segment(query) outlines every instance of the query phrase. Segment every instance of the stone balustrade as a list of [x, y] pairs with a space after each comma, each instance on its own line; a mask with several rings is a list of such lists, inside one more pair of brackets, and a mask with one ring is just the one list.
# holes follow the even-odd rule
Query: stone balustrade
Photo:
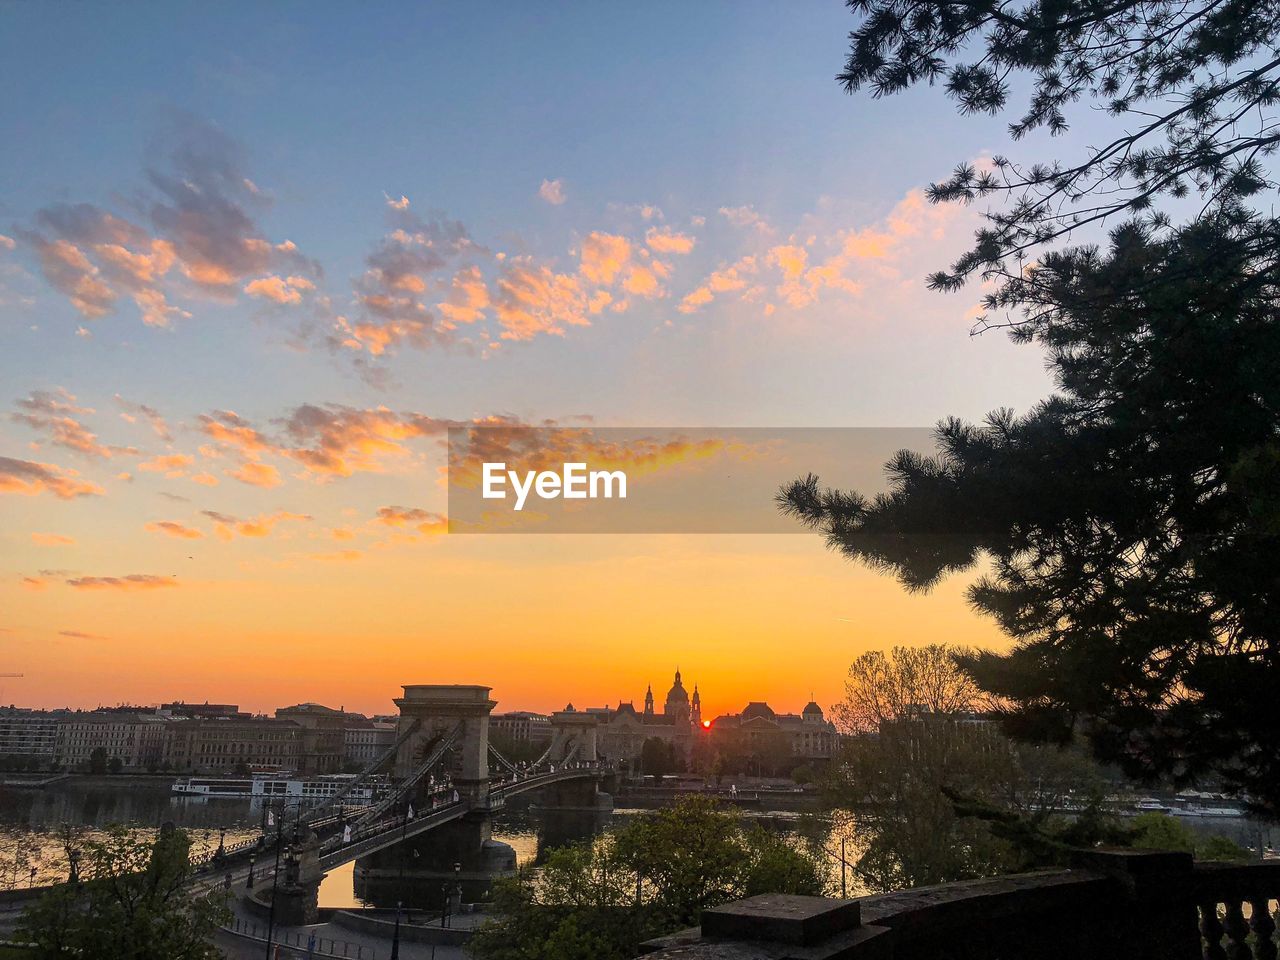
[[1243, 864], [1195, 863], [1184, 853], [1081, 850], [1071, 869], [1045, 871], [935, 886], [849, 900], [771, 895], [757, 897], [705, 911], [702, 925], [643, 945], [651, 960], [1122, 960], [1277, 960], [1275, 912], [1280, 894], [1280, 861]]

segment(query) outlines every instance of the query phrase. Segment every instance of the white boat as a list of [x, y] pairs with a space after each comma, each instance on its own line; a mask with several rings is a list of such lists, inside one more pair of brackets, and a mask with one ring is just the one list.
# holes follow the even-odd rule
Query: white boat
[[[285, 775], [260, 775], [246, 778], [224, 777], [188, 777], [177, 781], [170, 787], [173, 794], [186, 797], [205, 798], [292, 799], [322, 801], [331, 799], [349, 788], [356, 774], [335, 774], [312, 777], [304, 779]], [[385, 791], [385, 783], [380, 780], [356, 785], [345, 797], [352, 804], [370, 803]]]
[[1138, 800], [1134, 805], [1134, 809], [1139, 812], [1149, 812], [1168, 813], [1172, 812], [1174, 808], [1165, 804], [1156, 798], [1146, 797]]
[[1186, 808], [1173, 811], [1176, 816], [1216, 818], [1244, 818], [1248, 815], [1246, 810], [1240, 807], [1229, 805], [1222, 805], [1216, 806], [1197, 804], [1190, 804]]

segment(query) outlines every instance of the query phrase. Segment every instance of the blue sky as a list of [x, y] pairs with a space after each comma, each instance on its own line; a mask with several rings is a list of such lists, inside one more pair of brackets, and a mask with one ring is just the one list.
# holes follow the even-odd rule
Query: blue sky
[[[386, 524], [380, 508], [444, 509], [434, 469], [442, 460], [422, 421], [499, 416], [527, 422], [587, 415], [614, 425], [917, 426], [1006, 405], [1024, 409], [1050, 389], [1038, 354], [995, 335], [970, 337], [977, 288], [947, 297], [925, 291], [923, 277], [959, 254], [978, 221], [974, 211], [924, 204], [919, 191], [959, 162], [1007, 150], [1002, 118], [961, 118], [936, 89], [879, 101], [845, 95], [836, 83], [853, 18], [839, 2], [708, 4], [9, 4], [0, 11], [1, 126], [8, 147], [0, 152], [0, 405], [0, 456], [54, 471], [21, 474], [0, 501], [4, 555], [0, 600], [26, 644], [85, 630], [68, 619], [106, 617], [131, 651], [155, 640], [125, 580], [84, 601], [70, 580], [199, 572], [182, 578], [205, 585], [312, 578], [310, 562], [349, 559], [343, 574], [313, 574], [370, 604], [394, 605], [381, 559], [413, 564], [428, 583], [446, 567], [482, 578], [529, 577], [548, 564], [662, 556], [666, 549], [624, 541], [539, 549], [526, 544], [412, 545], [432, 535]], [[801, 551], [810, 572], [848, 573], [806, 537], [752, 555]], [[719, 607], [681, 620], [680, 636], [760, 618]], [[1027, 157], [1078, 149], [1095, 132], [1086, 127], [1053, 144], [1026, 144]], [[926, 619], [973, 630], [958, 593]], [[267, 533], [221, 538], [214, 514], [233, 517]], [[737, 568], [742, 550], [710, 539], [696, 548]], [[317, 624], [303, 614], [276, 627], [299, 644]], [[687, 611], [689, 584], [670, 581], [672, 603]], [[174, 624], [214, 599], [172, 605]], [[219, 626], [252, 637], [261, 626], [231, 619]], [[583, 641], [602, 626], [587, 617], [575, 623]], [[151, 430], [140, 403], [165, 424]]]

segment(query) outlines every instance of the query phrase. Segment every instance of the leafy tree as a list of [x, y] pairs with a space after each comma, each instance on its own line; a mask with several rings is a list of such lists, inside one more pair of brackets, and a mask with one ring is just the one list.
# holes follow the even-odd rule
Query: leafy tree
[[1193, 852], [1195, 848], [1195, 835], [1186, 825], [1174, 817], [1158, 812], [1145, 812], [1135, 817], [1132, 824], [1134, 832], [1131, 845], [1137, 849], [1170, 850]]
[[1274, 221], [1216, 219], [1159, 238], [1135, 225], [1116, 230], [1106, 255], [1091, 247], [1048, 255], [1009, 291], [1025, 308], [1016, 335], [1044, 347], [1059, 391], [1023, 417], [999, 410], [980, 425], [949, 419], [936, 428], [937, 453], [901, 452], [886, 466], [890, 489], [878, 497], [823, 489], [813, 475], [795, 482], [779, 496], [784, 508], [823, 533], [834, 548], [898, 577], [909, 590], [927, 590], [949, 574], [981, 566], [986, 571], [968, 590], [969, 601], [1017, 642], [1009, 654], [975, 653], [961, 662], [980, 687], [998, 697], [1005, 728], [1016, 736], [1064, 743], [1081, 733], [1104, 762], [1119, 762], [1131, 776], [1168, 775], [1181, 784], [1213, 773], [1273, 811], [1280, 809], [1280, 716], [1271, 700], [1280, 678], [1280, 329]]
[[222, 955], [212, 942], [213, 932], [230, 916], [221, 894], [193, 895], [187, 885], [192, 875], [189, 860], [190, 839], [183, 831], [163, 830], [153, 842], [118, 827], [109, 829], [103, 838], [85, 841], [79, 864], [80, 882], [60, 884], [25, 912], [18, 935], [36, 946], [36, 956], [49, 959], [75, 955], [110, 960], [214, 960]]
[[819, 858], [758, 827], [745, 828], [740, 817], [720, 810], [707, 798], [691, 797], [668, 809], [635, 820], [613, 835], [551, 852], [538, 880], [527, 875], [495, 885], [495, 919], [479, 929], [468, 946], [478, 960], [620, 960], [634, 956], [640, 941], [698, 922], [704, 908], [742, 897], [767, 892], [819, 894], [825, 891], [824, 868]]
[[979, 708], [981, 697], [978, 687], [957, 665], [955, 657], [959, 651], [940, 644], [932, 644], [919, 647], [894, 647], [888, 655], [881, 651], [869, 651], [857, 657], [851, 665], [846, 679], [844, 699], [833, 708], [834, 721], [847, 733], [877, 731], [887, 722], [922, 716], [957, 716], [971, 713]]
[[649, 737], [642, 743], [640, 757], [641, 770], [645, 774], [660, 778], [678, 769], [678, 759], [675, 755], [673, 747], [668, 741], [655, 737]]
[[95, 747], [91, 752], [89, 758], [89, 773], [100, 775], [107, 772], [108, 757], [107, 752], [104, 747]]
[[1085, 831], [1058, 816], [1068, 807], [1097, 811], [1106, 790], [1098, 767], [1077, 749], [1015, 745], [977, 711], [984, 704], [981, 692], [961, 670], [953, 647], [933, 645], [862, 654], [850, 668], [845, 699], [834, 710], [854, 736], [847, 739], [826, 783], [835, 807], [855, 811], [853, 871], [864, 887], [879, 891], [988, 876], [1049, 862], [1062, 855], [1068, 841], [1090, 843], [1101, 830]]
[[1178, 850], [1193, 853], [1199, 860], [1243, 860], [1248, 858], [1248, 852], [1233, 841], [1220, 835], [1199, 836], [1187, 825], [1175, 817], [1158, 812], [1146, 812], [1134, 818], [1132, 825], [1132, 835], [1128, 843], [1135, 848], [1157, 850]]
[[1228, 861], [1245, 860], [1249, 858], [1249, 852], [1238, 844], [1226, 837], [1215, 834], [1198, 841], [1195, 850], [1196, 857], [1203, 860], [1221, 860]]
[[1254, 0], [1022, 0], [846, 0], [859, 19], [840, 81], [849, 93], [868, 88], [876, 98], [939, 80], [962, 113], [1000, 113], [1016, 89], [1029, 92], [1024, 110], [1008, 127], [1013, 141], [1042, 129], [1056, 136], [1068, 129], [1070, 111], [1089, 109], [1114, 116], [1116, 132], [1076, 159], [1023, 165], [997, 155], [987, 170], [962, 162], [949, 179], [930, 188], [934, 202], [1000, 196], [1011, 202], [989, 212], [972, 249], [930, 280], [938, 288], [953, 288], [977, 271], [1018, 279], [1023, 260], [1036, 248], [1058, 241], [1081, 227], [1138, 215], [1150, 226], [1167, 226], [1167, 215], [1152, 210], [1155, 201], [1191, 197], [1210, 214], [1233, 210], [1277, 186], [1264, 161], [1280, 142], [1275, 113], [1280, 75], [1280, 3]]
[[114, 775], [121, 773], [123, 769], [123, 761], [117, 756], [113, 756], [108, 760], [107, 767], [107, 772]]

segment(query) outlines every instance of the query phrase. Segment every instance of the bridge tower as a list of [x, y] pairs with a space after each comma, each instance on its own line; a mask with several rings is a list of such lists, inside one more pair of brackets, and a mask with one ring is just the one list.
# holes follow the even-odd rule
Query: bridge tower
[[480, 899], [491, 885], [493, 877], [513, 873], [517, 864], [513, 848], [493, 839], [489, 791], [488, 739], [490, 714], [496, 704], [487, 685], [403, 685], [404, 695], [394, 701], [400, 712], [397, 735], [419, 724], [396, 752], [394, 774], [400, 778], [411, 776], [438, 742], [461, 724], [460, 734], [453, 747], [461, 752], [461, 763], [453, 778], [454, 788], [474, 808], [463, 817], [357, 860], [355, 880], [358, 896], [381, 905], [392, 905], [403, 895], [413, 908], [438, 907], [443, 899], [458, 888], [467, 902]]
[[549, 760], [553, 763], [558, 763], [571, 756], [573, 760], [595, 762], [598, 758], [598, 731], [600, 722], [597, 716], [589, 712], [577, 711], [570, 707], [565, 710], [555, 712], [550, 719], [553, 732], [552, 748]]
[[[600, 757], [599, 733], [601, 722], [596, 714], [575, 710], [570, 707], [552, 714], [551, 723], [553, 734], [549, 762], [554, 765], [581, 762], [594, 764]], [[543, 791], [543, 809], [575, 812], [579, 814], [586, 811], [603, 814], [612, 808], [612, 796], [601, 791], [599, 779], [584, 779], [578, 781], [551, 785]]]
[[400, 746], [395, 759], [395, 776], [402, 777], [409, 775], [440, 736], [447, 736], [459, 722], [462, 726], [460, 738], [456, 743], [461, 752], [461, 769], [454, 779], [457, 790], [476, 804], [486, 801], [489, 787], [488, 744], [489, 717], [497, 702], [490, 698], [491, 687], [476, 685], [418, 685], [403, 685], [404, 695], [394, 701], [400, 712], [398, 735], [416, 720], [419, 728]]

